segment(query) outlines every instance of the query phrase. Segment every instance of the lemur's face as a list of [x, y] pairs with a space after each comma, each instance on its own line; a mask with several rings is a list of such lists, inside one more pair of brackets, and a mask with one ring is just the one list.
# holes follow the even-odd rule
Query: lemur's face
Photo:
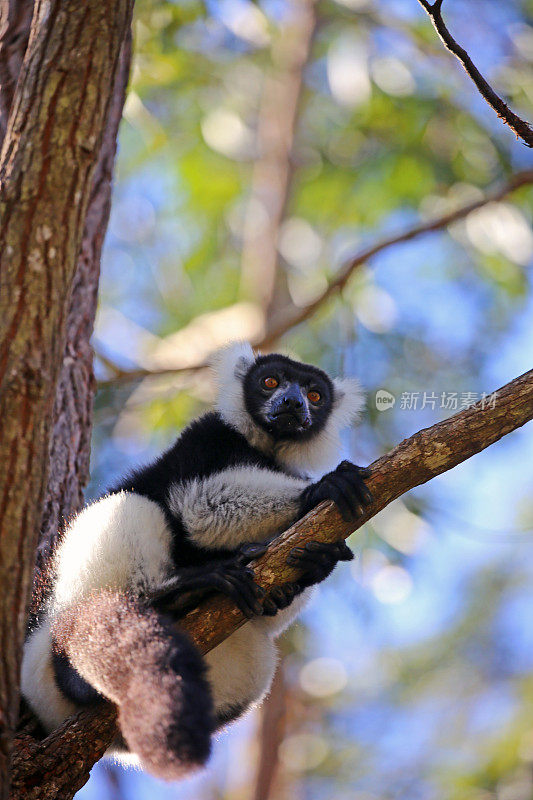
[[334, 394], [333, 384], [327, 374], [313, 366], [300, 363], [279, 355], [259, 356], [246, 375], [244, 382], [244, 397], [246, 408], [256, 424], [266, 431], [277, 440], [293, 440], [310, 438], [324, 427], [333, 406]]

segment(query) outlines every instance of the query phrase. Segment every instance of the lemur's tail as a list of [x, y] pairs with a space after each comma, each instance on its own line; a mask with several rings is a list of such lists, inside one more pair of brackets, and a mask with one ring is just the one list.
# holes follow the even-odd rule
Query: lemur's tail
[[78, 673], [92, 686], [118, 706], [121, 733], [129, 749], [138, 756], [143, 767], [153, 775], [170, 780], [178, 779], [204, 764], [210, 753], [214, 716], [210, 688], [205, 675], [205, 662], [189, 639], [175, 630], [168, 619], [121, 593], [103, 591], [61, 614], [54, 626], [54, 637], [57, 647], [64, 652]]

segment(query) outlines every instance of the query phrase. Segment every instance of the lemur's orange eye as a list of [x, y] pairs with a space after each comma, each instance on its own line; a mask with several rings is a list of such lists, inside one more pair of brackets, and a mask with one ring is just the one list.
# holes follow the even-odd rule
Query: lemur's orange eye
[[317, 391], [312, 390], [308, 392], [307, 396], [311, 403], [317, 403], [320, 401], [321, 397], [320, 393]]
[[278, 385], [278, 380], [275, 378], [270, 376], [263, 379], [263, 383], [265, 387], [269, 389], [273, 389], [277, 387]]

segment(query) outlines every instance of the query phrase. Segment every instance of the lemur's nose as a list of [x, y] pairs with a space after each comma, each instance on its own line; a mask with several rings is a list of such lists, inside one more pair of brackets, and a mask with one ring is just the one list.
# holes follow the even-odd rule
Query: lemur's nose
[[297, 384], [292, 384], [287, 390], [281, 400], [281, 404], [285, 409], [298, 411], [304, 409], [304, 400], [300, 388]]

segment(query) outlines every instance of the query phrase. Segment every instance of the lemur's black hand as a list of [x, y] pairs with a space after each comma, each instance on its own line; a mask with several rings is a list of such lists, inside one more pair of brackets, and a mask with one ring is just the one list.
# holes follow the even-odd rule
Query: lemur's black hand
[[371, 493], [364, 483], [364, 479], [370, 475], [370, 469], [357, 466], [348, 461], [342, 461], [334, 471], [328, 473], [319, 480], [306, 488], [302, 493], [300, 499], [300, 518], [322, 501], [330, 500], [335, 502], [344, 520], [348, 522], [353, 522], [364, 513], [364, 506], [372, 502], [373, 498]]
[[298, 580], [298, 586], [302, 589], [320, 582], [329, 576], [338, 561], [348, 561], [353, 559], [353, 553], [344, 541], [333, 543], [325, 543], [312, 541], [306, 543], [304, 547], [293, 548], [287, 558], [287, 564], [301, 569], [304, 573]]
[[263, 615], [262, 602], [265, 596], [265, 591], [255, 583], [253, 570], [245, 565], [246, 563], [261, 554], [260, 548], [256, 548], [253, 552], [241, 553], [234, 558], [208, 564], [202, 567], [194, 567], [182, 570], [150, 595], [147, 599], [151, 606], [161, 611], [173, 614], [183, 614], [213, 592], [219, 592], [231, 598], [246, 617], [250, 618]]

